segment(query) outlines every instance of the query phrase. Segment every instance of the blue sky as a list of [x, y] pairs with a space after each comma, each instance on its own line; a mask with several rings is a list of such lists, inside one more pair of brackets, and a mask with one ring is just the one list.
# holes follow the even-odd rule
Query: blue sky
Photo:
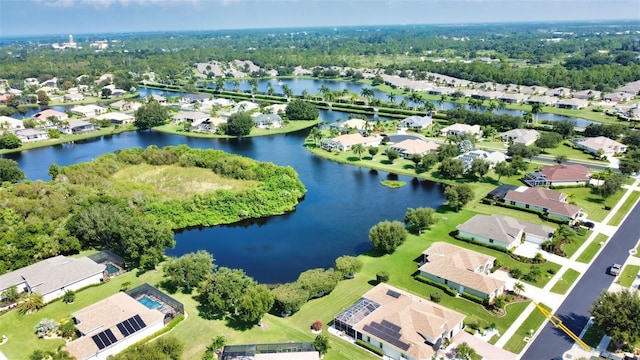
[[509, 22], [550, 21], [640, 19], [640, 0], [634, 0], [0, 0], [0, 38], [27, 35], [76, 34], [89, 33], [188, 30], [207, 30], [253, 28], [337, 26], [360, 25], [411, 24]]

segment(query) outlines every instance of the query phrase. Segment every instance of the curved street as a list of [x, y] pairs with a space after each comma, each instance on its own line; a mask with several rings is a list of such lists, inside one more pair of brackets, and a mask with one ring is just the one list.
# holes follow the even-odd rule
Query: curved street
[[[589, 309], [601, 291], [608, 289], [615, 279], [606, 273], [607, 268], [613, 263], [624, 264], [629, 256], [629, 251], [635, 247], [638, 241], [638, 223], [640, 219], [640, 202], [633, 209], [614, 235], [608, 242], [555, 313], [570, 330], [579, 335], [587, 323], [590, 317]], [[574, 343], [566, 334], [547, 323], [524, 354], [521, 359], [536, 360], [562, 358], [564, 352], [570, 349]]]

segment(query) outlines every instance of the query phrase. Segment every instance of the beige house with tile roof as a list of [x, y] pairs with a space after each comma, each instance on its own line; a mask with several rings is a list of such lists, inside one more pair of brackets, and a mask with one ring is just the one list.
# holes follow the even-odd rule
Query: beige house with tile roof
[[338, 136], [331, 139], [325, 139], [321, 141], [321, 147], [326, 150], [330, 151], [334, 150], [345, 151], [350, 150], [355, 144], [360, 144], [366, 147], [373, 146], [380, 146], [381, 138], [377, 136], [364, 136], [359, 133], [354, 133], [352, 134], [347, 134]]
[[463, 322], [465, 315], [384, 283], [380, 283], [363, 295], [361, 299], [337, 316], [334, 320], [334, 327], [338, 330], [353, 338], [366, 342], [377, 348], [381, 349], [388, 358], [395, 359], [430, 359], [439, 349], [444, 339], [450, 339], [463, 329]]
[[394, 144], [387, 149], [398, 151], [400, 157], [405, 158], [411, 157], [413, 154], [423, 155], [428, 153], [437, 151], [440, 145], [432, 141], [427, 141], [419, 139], [407, 139]]
[[458, 236], [488, 245], [500, 247], [507, 249], [515, 248], [525, 241], [536, 244], [540, 244], [552, 238], [555, 229], [550, 227], [525, 221], [502, 215], [476, 215], [464, 223], [457, 226]]
[[618, 153], [624, 153], [627, 149], [627, 145], [623, 144], [604, 136], [597, 137], [590, 137], [571, 139], [572, 142], [580, 149], [588, 152], [595, 155], [602, 151], [605, 156], [612, 156]]
[[419, 269], [421, 275], [434, 281], [445, 284], [459, 293], [467, 292], [491, 302], [495, 296], [502, 294], [505, 289], [505, 283], [501, 281], [488, 276], [494, 265], [495, 258], [487, 255], [443, 242], [436, 242], [423, 252], [423, 261]]
[[105, 360], [111, 355], [115, 355], [133, 344], [147, 337], [163, 328], [165, 315], [158, 310], [148, 308], [124, 292], [118, 293], [74, 313], [73, 318], [76, 323], [76, 327], [81, 334], [79, 338], [68, 343], [64, 349], [68, 351], [70, 355], [79, 360], [95, 359], [100, 360]]

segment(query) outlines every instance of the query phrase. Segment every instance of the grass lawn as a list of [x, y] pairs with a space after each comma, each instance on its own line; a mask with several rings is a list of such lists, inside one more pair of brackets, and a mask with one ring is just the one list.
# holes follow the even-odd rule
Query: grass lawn
[[[590, 187], [578, 187], [574, 188], [563, 188], [556, 190], [566, 194], [568, 198], [568, 202], [572, 203], [582, 208], [583, 212], [587, 213], [588, 219], [599, 222], [603, 221], [609, 213], [609, 210], [605, 210], [605, 201], [599, 194], [597, 189]], [[618, 202], [623, 195], [625, 191], [619, 191], [615, 194], [607, 199], [606, 203], [610, 206]]]
[[591, 324], [582, 337], [582, 340], [591, 347], [596, 348], [599, 344], [605, 334], [604, 330], [603, 330], [596, 325], [595, 324]]
[[608, 225], [619, 226], [622, 221], [625, 215], [629, 212], [636, 202], [640, 196], [640, 192], [634, 190], [627, 199], [622, 205], [616, 214], [613, 215], [608, 224]]
[[576, 261], [589, 264], [593, 258], [597, 253], [601, 247], [601, 243], [605, 243], [609, 238], [605, 235], [600, 233], [596, 237], [585, 249], [577, 258]]
[[[539, 328], [546, 319], [545, 315], [540, 311], [536, 308], [527, 318], [507, 342], [503, 348], [511, 352], [518, 354], [523, 350], [527, 343], [524, 340], [525, 337], [530, 337], [530, 330], [534, 329], [534, 332]], [[543, 304], [541, 306], [550, 311], [550, 308]]]
[[136, 129], [131, 125], [127, 125], [125, 126], [112, 126], [104, 128], [101, 128], [97, 131], [81, 134], [61, 134], [60, 138], [54, 139], [50, 139], [39, 141], [23, 143], [18, 149], [0, 149], [0, 154], [4, 154], [16, 152], [55, 145], [74, 141], [78, 141], [87, 139], [116, 134], [128, 131], [132, 131]]
[[595, 163], [604, 164], [608, 164], [608, 162], [604, 161], [595, 160], [593, 155], [582, 151], [583, 150], [576, 149], [572, 147], [569, 141], [565, 141], [555, 148], [545, 149], [545, 152], [541, 155], [549, 155], [555, 158], [556, 156], [561, 155], [565, 155], [569, 159], [584, 160]]
[[558, 282], [552, 287], [551, 292], [559, 294], [566, 294], [566, 293], [574, 282], [575, 282], [578, 277], [580, 273], [573, 269], [569, 268], [562, 276]]
[[619, 284], [625, 287], [630, 287], [640, 271], [640, 266], [634, 265], [626, 265], [623, 269], [617, 281]]
[[591, 230], [587, 230], [583, 235], [576, 235], [576, 241], [570, 244], [563, 244], [562, 246], [562, 250], [564, 251], [567, 258], [571, 258], [579, 248], [583, 245], [587, 238], [591, 235], [592, 231]]
[[636, 257], [640, 257], [640, 244], [636, 250], [636, 253], [633, 255]]

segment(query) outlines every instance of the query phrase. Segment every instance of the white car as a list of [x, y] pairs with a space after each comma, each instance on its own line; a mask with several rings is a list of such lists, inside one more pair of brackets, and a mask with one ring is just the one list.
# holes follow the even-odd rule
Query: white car
[[608, 269], [607, 272], [610, 275], [615, 276], [619, 275], [621, 271], [622, 265], [613, 263]]

